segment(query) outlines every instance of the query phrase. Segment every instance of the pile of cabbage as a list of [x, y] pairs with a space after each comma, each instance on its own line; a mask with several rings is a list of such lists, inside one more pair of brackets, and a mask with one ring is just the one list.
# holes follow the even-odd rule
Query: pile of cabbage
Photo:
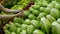
[[9, 24], [7, 24], [3, 27], [5, 34], [60, 34], [60, 6], [59, 2], [55, 1], [50, 1], [46, 0], [48, 1], [44, 0], [35, 0], [35, 4], [33, 6], [32, 4], [29, 10], [25, 10], [24, 13], [25, 16], [21, 18], [19, 17], [20, 18], [16, 17], [14, 18], [13, 22], [9, 22]]

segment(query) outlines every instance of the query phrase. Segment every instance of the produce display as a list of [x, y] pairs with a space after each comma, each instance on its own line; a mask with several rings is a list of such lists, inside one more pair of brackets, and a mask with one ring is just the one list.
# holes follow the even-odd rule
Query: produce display
[[1, 4], [8, 8], [10, 8], [14, 5], [19, 1], [22, 1], [20, 0], [2, 0], [3, 2]]
[[[25, 16], [21, 18], [19, 17], [15, 17], [13, 20], [13, 22], [10, 21], [8, 25], [7, 23], [3, 28], [5, 34], [60, 34], [60, 2], [59, 4], [60, 0], [34, 0], [34, 5], [30, 5], [32, 6], [28, 9], [30, 10], [25, 10], [23, 13]], [[21, 9], [21, 10], [25, 7], [27, 6], [30, 1], [31, 0], [21, 0], [21, 1], [16, 4], [18, 5], [14, 5], [11, 9], [17, 9], [17, 10]]]
[[11, 8], [11, 9], [15, 9], [20, 10], [21, 8], [21, 10], [25, 7], [27, 6], [30, 1], [31, 0], [19, 0], [21, 1], [17, 2], [18, 3]]

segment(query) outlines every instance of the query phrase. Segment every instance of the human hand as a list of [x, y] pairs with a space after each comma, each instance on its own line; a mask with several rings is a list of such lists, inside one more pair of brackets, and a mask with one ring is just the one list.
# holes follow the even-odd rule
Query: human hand
[[17, 18], [18, 17], [24, 16], [23, 12], [25, 11], [23, 10], [16, 14]]

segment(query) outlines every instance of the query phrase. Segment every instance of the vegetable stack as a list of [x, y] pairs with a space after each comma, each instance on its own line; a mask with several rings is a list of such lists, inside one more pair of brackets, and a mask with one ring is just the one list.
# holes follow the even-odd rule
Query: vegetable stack
[[[19, 17], [15, 17], [12, 23], [11, 21], [9, 24], [7, 24], [3, 27], [5, 34], [60, 34], [60, 3], [55, 0], [54, 1], [52, 0], [34, 0], [35, 4], [34, 2], [34, 5], [30, 5], [32, 6], [28, 9], [30, 10], [26, 10], [23, 12], [25, 16], [21, 18]], [[22, 7], [18, 6], [18, 8], [16, 4], [15, 6], [16, 7], [12, 9], [20, 9]], [[20, 4], [24, 2], [21, 1], [22, 2], [17, 4]], [[29, 0], [25, 1], [27, 2]]]

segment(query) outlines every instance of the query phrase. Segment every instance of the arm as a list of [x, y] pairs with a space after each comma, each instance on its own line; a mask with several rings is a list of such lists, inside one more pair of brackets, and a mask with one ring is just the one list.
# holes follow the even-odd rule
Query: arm
[[11, 15], [0, 15], [0, 20], [8, 20], [15, 17], [20, 17], [24, 15], [20, 12], [19, 13]]
[[16, 16], [17, 15], [0, 15], [0, 20], [8, 20]]
[[11, 10], [6, 8], [0, 4], [0, 10], [1, 10], [7, 13], [17, 13], [23, 10]]

